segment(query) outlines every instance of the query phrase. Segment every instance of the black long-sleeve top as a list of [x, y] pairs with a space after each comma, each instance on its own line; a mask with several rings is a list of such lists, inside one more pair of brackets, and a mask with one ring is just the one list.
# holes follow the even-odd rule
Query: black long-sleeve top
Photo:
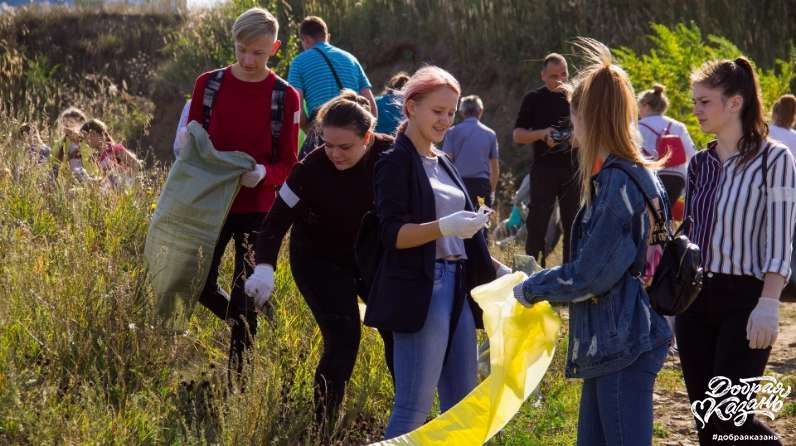
[[353, 263], [353, 249], [360, 223], [365, 213], [373, 209], [373, 178], [374, 166], [380, 154], [392, 146], [393, 137], [376, 133], [374, 142], [360, 161], [352, 167], [342, 171], [338, 170], [327, 156], [323, 148], [316, 149], [295, 165], [288, 178], [279, 191], [274, 205], [268, 214], [256, 239], [255, 258], [257, 264], [266, 263], [275, 267], [280, 246], [287, 231], [293, 226], [292, 237], [301, 237], [302, 249], [310, 249], [312, 254]]

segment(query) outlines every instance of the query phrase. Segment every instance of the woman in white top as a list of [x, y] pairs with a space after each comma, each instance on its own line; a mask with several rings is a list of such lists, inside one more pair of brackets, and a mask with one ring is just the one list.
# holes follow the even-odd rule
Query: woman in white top
[[782, 143], [796, 156], [796, 132], [792, 128], [796, 119], [796, 96], [791, 94], [787, 94], [780, 97], [775, 103], [772, 108], [772, 122], [769, 126], [769, 137]]
[[639, 110], [639, 129], [643, 139], [642, 144], [642, 151], [652, 159], [658, 159], [657, 144], [658, 138], [665, 134], [677, 135], [682, 142], [685, 153], [686, 162], [678, 165], [663, 168], [658, 172], [667, 194], [671, 207], [680, 198], [684, 189], [688, 161], [692, 158], [695, 153], [694, 144], [685, 125], [678, 121], [664, 115], [669, 105], [668, 99], [664, 93], [665, 87], [659, 84], [655, 84], [652, 89], [644, 91], [638, 96]]

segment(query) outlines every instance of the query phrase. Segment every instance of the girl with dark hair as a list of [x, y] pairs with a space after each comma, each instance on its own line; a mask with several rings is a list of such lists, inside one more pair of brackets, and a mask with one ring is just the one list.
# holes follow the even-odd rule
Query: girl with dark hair
[[[353, 250], [358, 229], [364, 214], [373, 208], [373, 170], [377, 157], [393, 143], [392, 137], [372, 132], [376, 121], [371, 113], [369, 101], [350, 90], [345, 91], [321, 107], [318, 116], [324, 144], [310, 153], [296, 165], [279, 192], [273, 207], [264, 222], [256, 242], [256, 268], [245, 284], [246, 293], [254, 298], [257, 306], [262, 307], [270, 298], [274, 288], [274, 271], [277, 265], [277, 256], [284, 236], [291, 227], [290, 248], [291, 272], [320, 329], [323, 340], [323, 352], [315, 374], [315, 392], [316, 420], [329, 429], [343, 400], [346, 385], [352, 373], [360, 341], [360, 322], [357, 294], [367, 301], [367, 293], [356, 267]], [[388, 365], [391, 370], [391, 338], [387, 332], [382, 332]]]
[[[691, 76], [695, 114], [703, 131], [716, 135], [716, 139], [694, 157], [689, 165], [686, 195], [686, 217], [693, 220], [688, 236], [701, 247], [705, 277], [702, 291], [688, 310], [676, 318], [675, 328], [686, 386], [691, 403], [705, 399], [710, 380], [716, 377], [727, 377], [736, 385], [742, 379], [762, 376], [778, 331], [780, 295], [790, 271], [793, 230], [796, 220], [796, 171], [792, 155], [786, 147], [768, 139], [768, 127], [765, 122], [757, 77], [749, 61], [742, 57], [738, 59], [708, 62]], [[698, 421], [699, 444], [711, 445], [715, 434], [757, 434], [775, 437], [771, 431], [751, 414], [740, 427], [733, 420], [723, 421], [713, 413], [706, 425]], [[758, 444], [782, 444], [775, 439]]]
[[578, 144], [582, 206], [574, 221], [570, 260], [561, 266], [536, 272], [513, 290], [517, 300], [527, 307], [543, 300], [569, 304], [569, 347], [567, 353], [566, 376], [583, 379], [578, 426], [577, 445], [651, 445], [653, 429], [653, 390], [656, 377], [663, 365], [672, 335], [666, 321], [652, 309], [648, 296], [638, 276], [645, 266], [647, 249], [653, 234], [661, 230], [651, 220], [652, 211], [666, 219], [666, 209], [662, 207], [665, 191], [653, 172], [661, 163], [645, 158], [636, 138], [637, 103], [630, 81], [625, 71], [614, 63], [609, 49], [595, 40], [579, 38], [577, 46], [584, 50], [588, 65], [575, 80], [570, 102], [574, 135]]

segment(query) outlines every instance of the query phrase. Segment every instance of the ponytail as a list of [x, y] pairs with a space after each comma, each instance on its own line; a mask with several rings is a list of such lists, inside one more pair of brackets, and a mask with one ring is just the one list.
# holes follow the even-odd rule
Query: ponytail
[[577, 117], [581, 127], [578, 154], [580, 162], [581, 201], [586, 205], [591, 204], [592, 179], [592, 170], [602, 150], [645, 168], [657, 168], [666, 160], [650, 161], [644, 157], [637, 139], [636, 118], [638, 113], [637, 100], [628, 75], [619, 65], [615, 64], [609, 48], [600, 42], [590, 38], [579, 37], [574, 43], [575, 47], [580, 49], [587, 64], [570, 85], [565, 86], [569, 93], [572, 113]]

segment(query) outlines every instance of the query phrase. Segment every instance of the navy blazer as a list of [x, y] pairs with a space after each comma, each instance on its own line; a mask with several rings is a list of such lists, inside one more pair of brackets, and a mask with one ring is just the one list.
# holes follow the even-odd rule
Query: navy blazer
[[[403, 225], [409, 223], [419, 224], [437, 220], [434, 194], [420, 156], [410, 139], [405, 134], [398, 134], [392, 148], [383, 152], [375, 167], [375, 209], [380, 225], [380, 239], [384, 250], [369, 294], [365, 321], [366, 325], [391, 331], [414, 332], [420, 330], [425, 322], [432, 294], [436, 253], [436, 241], [430, 242], [414, 248], [396, 249], [397, 234]], [[469, 291], [476, 286], [494, 280], [496, 275], [483, 233], [479, 231], [475, 236], [464, 241], [467, 258], [464, 284], [467, 291], [467, 298], [479, 329], [483, 327], [481, 310], [469, 295]], [[474, 211], [462, 180], [452, 163], [444, 156], [439, 156], [440, 163], [455, 182], [465, 193], [465, 210]]]

